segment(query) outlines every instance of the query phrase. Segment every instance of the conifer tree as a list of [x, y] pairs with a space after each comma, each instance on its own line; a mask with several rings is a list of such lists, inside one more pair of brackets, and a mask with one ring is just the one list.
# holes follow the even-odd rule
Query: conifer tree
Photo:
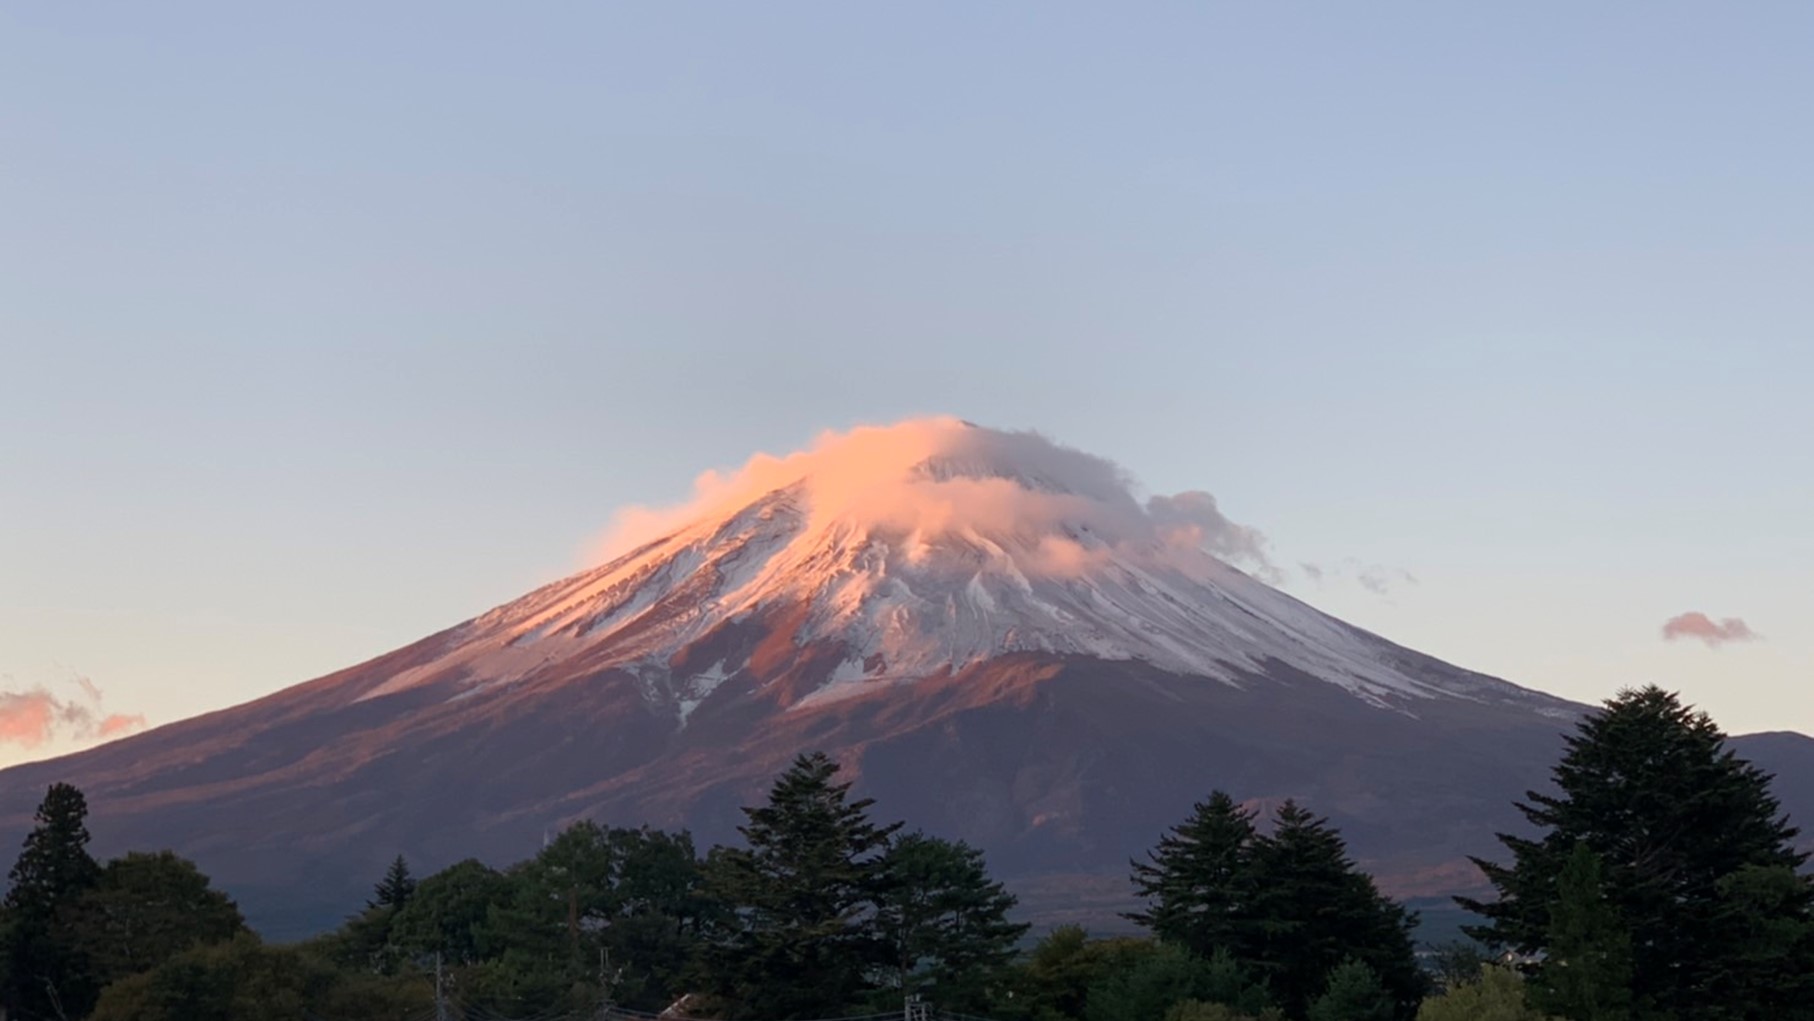
[[[1719, 985], [1713, 998], [1725, 1004], [1744, 1006], [1753, 1016], [1778, 1021], [1814, 1021], [1814, 914], [1806, 909], [1813, 877], [1778, 866], [1748, 866], [1719, 881], [1719, 893], [1728, 898], [1741, 922], [1735, 929], [1733, 941], [1726, 949], [1735, 963], [1715, 978]], [[1747, 1017], [1728, 1010], [1724, 1018]]]
[[913, 833], [896, 840], [884, 855], [880, 876], [876, 923], [888, 950], [894, 976], [889, 988], [895, 1002], [903, 995], [921, 995], [948, 1011], [981, 1011], [986, 1008], [989, 987], [1015, 955], [1015, 945], [1029, 927], [1007, 920], [1017, 899], [989, 875], [981, 852], [965, 844]]
[[384, 876], [374, 887], [374, 899], [368, 902], [368, 907], [385, 907], [395, 910], [404, 906], [416, 889], [416, 883], [409, 870], [407, 862], [403, 855], [399, 854], [388, 868]]
[[1807, 858], [1792, 848], [1795, 834], [1769, 790], [1770, 776], [1725, 748], [1724, 735], [1706, 714], [1683, 705], [1676, 696], [1653, 686], [1621, 693], [1579, 724], [1553, 774], [1555, 793], [1529, 792], [1518, 808], [1539, 832], [1534, 837], [1499, 836], [1512, 858], [1507, 864], [1476, 860], [1499, 895], [1491, 904], [1461, 898], [1461, 904], [1487, 919], [1469, 934], [1490, 943], [1530, 954], [1549, 951], [1559, 879], [1576, 844], [1584, 844], [1600, 857], [1603, 893], [1630, 935], [1634, 1013], [1642, 1017], [1652, 1006], [1697, 1019], [1762, 1016], [1757, 1005], [1732, 1001], [1732, 990], [1768, 990], [1793, 982], [1782, 956], [1759, 952], [1747, 939], [1777, 920], [1791, 928], [1808, 918], [1814, 892], [1806, 883], [1786, 886], [1781, 899], [1764, 905], [1732, 896], [1728, 883], [1750, 867], [1795, 873]]
[[1336, 967], [1330, 974], [1323, 993], [1311, 1002], [1307, 1015], [1308, 1021], [1391, 1021], [1396, 1015], [1395, 1003], [1372, 968], [1357, 960], [1349, 959]]
[[1257, 952], [1257, 928], [1253, 913], [1254, 894], [1252, 856], [1255, 831], [1252, 812], [1239, 806], [1226, 792], [1214, 791], [1208, 800], [1195, 805], [1190, 816], [1163, 836], [1147, 862], [1132, 862], [1135, 891], [1146, 901], [1146, 909], [1126, 916], [1164, 940], [1178, 944], [1206, 958], [1223, 949], [1242, 959]]
[[1546, 955], [1530, 985], [1530, 1000], [1535, 1007], [1577, 1021], [1629, 1021], [1632, 1001], [1630, 936], [1602, 889], [1599, 857], [1584, 843], [1578, 843], [1557, 880], [1557, 896], [1550, 910]]
[[870, 799], [850, 799], [849, 784], [834, 783], [837, 767], [823, 752], [800, 756], [773, 787], [766, 805], [744, 809], [749, 821], [740, 828], [748, 847], [719, 849], [708, 861], [708, 876], [714, 892], [734, 914], [708, 957], [707, 975], [719, 997], [744, 1014], [772, 1019], [831, 1017], [849, 1013], [870, 990], [870, 971], [886, 963], [887, 949], [875, 933], [874, 912], [883, 853], [899, 823], [880, 827], [869, 821]]
[[95, 884], [101, 869], [88, 852], [87, 805], [83, 793], [71, 784], [53, 783], [36, 812], [36, 827], [28, 834], [21, 853], [9, 875], [9, 890], [0, 905], [0, 1007], [18, 1017], [79, 1017], [87, 1012], [96, 993], [83, 955], [72, 940], [63, 915]]
[[1289, 800], [1276, 813], [1273, 832], [1258, 839], [1254, 851], [1255, 918], [1262, 935], [1257, 962], [1279, 1005], [1290, 1015], [1302, 1016], [1312, 999], [1321, 993], [1331, 973], [1349, 957], [1370, 969], [1389, 995], [1395, 1016], [1409, 1017], [1427, 985], [1410, 936], [1415, 920], [1402, 907], [1380, 894], [1369, 878], [1355, 867], [1337, 830]]

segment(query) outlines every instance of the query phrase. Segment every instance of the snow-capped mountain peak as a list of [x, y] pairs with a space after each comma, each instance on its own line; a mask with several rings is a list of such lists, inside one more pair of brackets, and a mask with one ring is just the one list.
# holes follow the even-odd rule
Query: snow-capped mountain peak
[[1000, 431], [941, 417], [824, 436], [809, 450], [779, 458], [760, 454], [737, 472], [701, 475], [693, 502], [669, 511], [632, 510], [621, 517], [608, 561], [468, 622], [448, 655], [399, 674], [364, 695], [368, 698], [440, 680], [481, 687], [532, 681], [579, 660], [588, 670], [627, 669], [646, 679], [650, 699], [670, 704], [678, 722], [746, 662], [715, 661], [703, 673], [672, 670], [685, 651], [726, 626], [761, 619], [785, 620], [797, 648], [836, 648], [835, 664], [800, 701], [807, 704], [948, 672], [1012, 652], [1142, 661], [1173, 673], [1240, 685], [1280, 664], [1332, 683], [1378, 705], [1442, 696], [1473, 698], [1522, 690], [1461, 671], [1430, 671], [1432, 661], [1328, 617], [1234, 566], [1267, 567], [1259, 534], [1225, 519], [1207, 492], [1138, 499], [1124, 472], [1110, 461], [1059, 445], [1035, 433]]

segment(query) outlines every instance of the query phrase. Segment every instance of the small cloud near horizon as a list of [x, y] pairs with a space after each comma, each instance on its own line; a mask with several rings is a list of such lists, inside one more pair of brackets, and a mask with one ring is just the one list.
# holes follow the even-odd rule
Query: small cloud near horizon
[[143, 714], [108, 713], [104, 711], [102, 691], [90, 678], [78, 676], [72, 681], [81, 693], [65, 699], [40, 684], [18, 690], [0, 689], [0, 745], [11, 744], [26, 750], [35, 750], [60, 738], [81, 741], [107, 740], [134, 732], [147, 726]]
[[1700, 639], [1710, 648], [1717, 648], [1728, 642], [1744, 642], [1760, 640], [1762, 636], [1757, 633], [1741, 618], [1729, 617], [1716, 621], [1700, 611], [1690, 611], [1671, 618], [1662, 625], [1662, 636], [1665, 641], [1672, 641], [1683, 638]]

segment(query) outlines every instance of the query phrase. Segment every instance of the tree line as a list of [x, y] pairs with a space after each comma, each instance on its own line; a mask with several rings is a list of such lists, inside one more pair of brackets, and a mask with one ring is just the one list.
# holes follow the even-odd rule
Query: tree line
[[1266, 816], [1214, 790], [1130, 869], [1140, 907], [1126, 917], [1146, 935], [1097, 937], [1070, 925], [1029, 944], [1027, 926], [1014, 920], [1015, 901], [974, 847], [877, 821], [824, 754], [801, 755], [745, 817], [741, 845], [697, 852], [689, 833], [579, 822], [530, 859], [502, 869], [469, 859], [418, 880], [400, 856], [375, 883], [370, 900], [337, 930], [296, 945], [266, 945], [195, 865], [167, 851], [93, 860], [82, 792], [64, 783], [50, 787], [0, 900], [0, 1007], [9, 1021], [221, 1021], [326, 1018], [349, 1021], [413, 1021], [450, 1002], [490, 1017], [595, 1016], [605, 1003], [652, 1013], [681, 1002], [686, 1017], [779, 1020], [899, 1013], [910, 999], [953, 1013], [1010, 1021], [1785, 1021], [1814, 1020], [1814, 889], [1765, 773], [1733, 755], [1714, 722], [1657, 688], [1623, 692], [1577, 726], [1547, 789], [1519, 803], [1530, 832], [1500, 836], [1510, 859], [1477, 862], [1497, 896], [1462, 903], [1480, 917], [1471, 946], [1417, 950], [1413, 915], [1383, 894], [1349, 856], [1339, 831], [1293, 801]]

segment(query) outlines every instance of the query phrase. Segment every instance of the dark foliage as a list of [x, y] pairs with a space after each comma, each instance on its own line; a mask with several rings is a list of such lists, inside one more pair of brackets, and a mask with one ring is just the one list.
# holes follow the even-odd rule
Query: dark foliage
[[[1529, 955], [1549, 951], [1556, 936], [1555, 906], [1568, 903], [1559, 885], [1577, 845], [1583, 845], [1598, 858], [1604, 901], [1629, 936], [1633, 1017], [1677, 1016], [1711, 1020], [1767, 1016], [1766, 1008], [1744, 999], [1806, 981], [1795, 971], [1799, 950], [1758, 946], [1768, 933], [1805, 933], [1814, 899], [1814, 885], [1794, 876], [1807, 857], [1792, 850], [1796, 832], [1769, 791], [1770, 777], [1725, 748], [1724, 736], [1710, 718], [1656, 687], [1625, 691], [1579, 725], [1553, 775], [1555, 793], [1530, 792], [1519, 808], [1539, 833], [1534, 839], [1501, 834], [1510, 863], [1478, 862], [1499, 895], [1495, 902], [1460, 901], [1487, 919], [1471, 935]], [[1775, 887], [1766, 894], [1745, 878], [1776, 875]]]

